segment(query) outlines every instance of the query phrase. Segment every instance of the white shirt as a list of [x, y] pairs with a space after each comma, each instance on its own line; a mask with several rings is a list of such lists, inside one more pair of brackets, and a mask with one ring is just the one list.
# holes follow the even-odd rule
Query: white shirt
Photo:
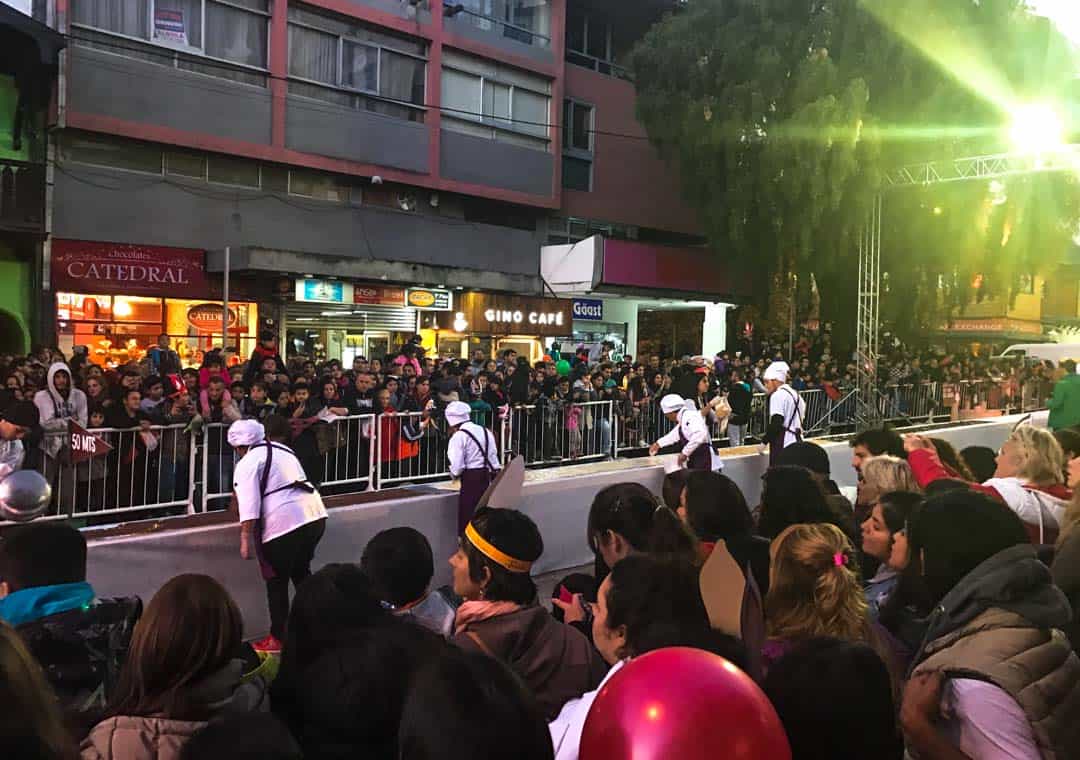
[[300, 488], [284, 488], [298, 481], [306, 481], [307, 477], [300, 462], [292, 450], [283, 444], [273, 443], [273, 454], [271, 458], [271, 470], [267, 479], [265, 498], [259, 493], [268, 450], [266, 445], [255, 445], [239, 460], [234, 471], [234, 490], [238, 501], [240, 522], [262, 519], [262, 542], [266, 543], [311, 522], [328, 517], [319, 492], [309, 492]]
[[[466, 422], [451, 436], [448, 446], [449, 472], [455, 478], [460, 477], [461, 473], [469, 469], [481, 469], [485, 467], [483, 448], [487, 437], [488, 457], [488, 464], [491, 470], [495, 471], [501, 468], [498, 458], [498, 445], [492, 432], [486, 428], [471, 422]], [[466, 434], [466, 430], [475, 438], [476, 443]]]
[[786, 430], [783, 441], [783, 447], [787, 447], [797, 441], [794, 431], [802, 432], [802, 421], [806, 411], [806, 404], [799, 394], [787, 384], [782, 384], [769, 398], [769, 421], [773, 416], [780, 415]]
[[682, 451], [683, 456], [690, 457], [701, 445], [710, 446], [711, 439], [709, 431], [704, 419], [698, 410], [685, 408], [679, 412], [679, 424], [667, 434], [655, 442], [662, 448], [677, 444], [680, 440], [680, 429], [687, 442]]
[[555, 753], [555, 760], [578, 760], [580, 742], [587, 715], [597, 695], [611, 677], [623, 667], [629, 660], [621, 660], [611, 667], [595, 691], [588, 692], [578, 699], [571, 700], [564, 705], [556, 719], [549, 723], [549, 728]]

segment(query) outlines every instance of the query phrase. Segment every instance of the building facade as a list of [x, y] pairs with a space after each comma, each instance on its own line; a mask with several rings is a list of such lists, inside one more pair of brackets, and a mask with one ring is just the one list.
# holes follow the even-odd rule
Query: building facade
[[[162, 331], [193, 361], [219, 340], [229, 319], [228, 343], [245, 354], [261, 329], [277, 330], [291, 352], [336, 358], [395, 349], [402, 336], [419, 330], [433, 346], [439, 339], [423, 321], [427, 311], [448, 311], [469, 293], [551, 295], [541, 276], [541, 248], [561, 233], [595, 228], [642, 241], [704, 256], [693, 215], [678, 201], [677, 183], [653, 152], [633, 117], [634, 90], [615, 63], [621, 41], [642, 33], [671, 3], [647, 2], [628, 29], [601, 25], [621, 4], [567, 0], [174, 0], [52, 0], [34, 7], [36, 15], [67, 36], [56, 109], [54, 193], [48, 210], [51, 235], [41, 254], [41, 311], [53, 315], [42, 330], [63, 348], [89, 343], [96, 360], [117, 363], [134, 358]], [[507, 331], [449, 343], [462, 351], [493, 350], [516, 335]], [[221, 309], [227, 271], [232, 309]], [[600, 131], [627, 135], [610, 141]]]

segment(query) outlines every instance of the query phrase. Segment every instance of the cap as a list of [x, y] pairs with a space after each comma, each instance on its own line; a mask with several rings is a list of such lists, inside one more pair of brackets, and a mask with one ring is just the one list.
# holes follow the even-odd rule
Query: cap
[[445, 412], [445, 417], [449, 425], [459, 425], [469, 421], [471, 414], [471, 407], [466, 403], [459, 401], [454, 401], [447, 405]]
[[782, 382], [786, 382], [790, 368], [787, 363], [780, 361], [776, 361], [769, 365], [765, 371], [763, 377], [764, 380], [776, 380]]
[[817, 474], [828, 476], [830, 472], [830, 463], [827, 452], [820, 446], [811, 442], [804, 441], [794, 443], [781, 450], [777, 456], [777, 465], [801, 466]]
[[227, 438], [229, 445], [234, 447], [245, 446], [251, 446], [262, 442], [265, 438], [265, 430], [263, 425], [255, 420], [245, 420], [241, 419], [232, 423], [228, 429]]
[[32, 401], [26, 400], [13, 402], [0, 416], [4, 420], [15, 426], [27, 428], [36, 428], [40, 423], [40, 414], [38, 408]]
[[666, 414], [681, 411], [685, 406], [685, 400], [677, 394], [668, 394], [661, 399], [661, 409]]

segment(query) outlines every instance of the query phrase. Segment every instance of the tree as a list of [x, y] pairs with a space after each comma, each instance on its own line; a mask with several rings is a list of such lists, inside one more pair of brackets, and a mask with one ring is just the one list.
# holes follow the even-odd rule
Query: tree
[[[775, 272], [812, 275], [821, 293], [822, 319], [836, 323], [839, 342], [853, 337], [858, 237], [886, 169], [913, 162], [1002, 151], [1006, 99], [1055, 90], [1076, 71], [1069, 47], [1044, 20], [1032, 18], [1018, 0], [689, 0], [651, 29], [629, 57], [638, 90], [638, 115], [659, 151], [680, 170], [685, 197], [697, 207], [712, 245], [740, 264], [763, 292]], [[1077, 212], [1075, 185], [1070, 176], [1027, 179], [1031, 191], [1011, 193], [986, 213], [988, 187], [935, 189], [889, 195], [883, 246], [892, 292], [904, 288], [903, 308], [920, 310], [905, 326], [931, 324], [938, 310], [959, 309], [971, 296], [971, 276], [980, 272], [988, 288], [1010, 292], [1021, 274], [1047, 267], [1061, 251]], [[1053, 198], [1053, 206], [1030, 202], [1032, 197]], [[1005, 252], [1000, 244], [1007, 225], [1011, 230]], [[1039, 66], [1032, 66], [1032, 50], [1039, 51]], [[947, 202], [948, 213], [931, 213]]]

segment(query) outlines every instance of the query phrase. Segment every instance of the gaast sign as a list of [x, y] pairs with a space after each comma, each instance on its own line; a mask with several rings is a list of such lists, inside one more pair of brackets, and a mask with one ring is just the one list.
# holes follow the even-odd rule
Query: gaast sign
[[574, 319], [590, 321], [603, 321], [603, 301], [596, 299], [574, 299], [572, 310]]

